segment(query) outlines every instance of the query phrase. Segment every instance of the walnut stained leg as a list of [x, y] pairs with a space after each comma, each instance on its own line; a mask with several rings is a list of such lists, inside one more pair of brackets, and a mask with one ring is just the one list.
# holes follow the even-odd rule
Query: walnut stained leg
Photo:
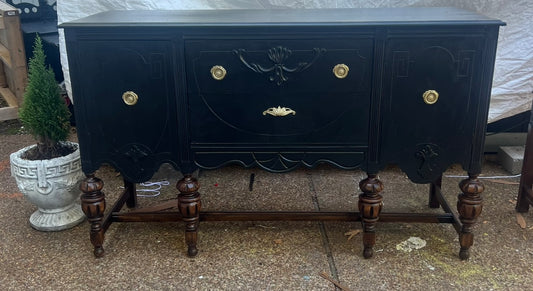
[[429, 197], [429, 202], [428, 204], [430, 208], [439, 208], [440, 206], [440, 204], [437, 198], [437, 192], [436, 194], [437, 188], [441, 188], [442, 184], [442, 174], [439, 178], [430, 184]]
[[359, 195], [359, 201], [358, 205], [362, 221], [363, 231], [363, 241], [364, 249], [363, 254], [365, 258], [371, 258], [373, 255], [373, 247], [375, 244], [375, 226], [379, 218], [382, 207], [382, 203], [383, 197], [379, 194], [384, 188], [382, 183], [378, 178], [376, 174], [368, 174], [368, 177], [359, 183], [360, 188], [363, 193]]
[[185, 240], [188, 246], [188, 255], [192, 257], [196, 256], [198, 252], [196, 245], [197, 245], [197, 233], [199, 222], [199, 217], [201, 206], [200, 194], [198, 193], [199, 185], [197, 179], [193, 178], [191, 174], [186, 174], [177, 184], [177, 188], [180, 193], [178, 196], [178, 209], [182, 216], [182, 219], [185, 223]]
[[472, 231], [478, 217], [481, 213], [482, 209], [482, 199], [480, 194], [484, 191], [484, 185], [477, 179], [478, 174], [469, 173], [469, 178], [462, 180], [459, 184], [462, 193], [458, 195], [457, 209], [459, 214], [459, 218], [463, 225], [459, 235], [460, 249], [459, 257], [464, 261], [470, 257], [469, 249], [473, 244], [473, 235]]
[[93, 252], [96, 257], [102, 257], [104, 254], [103, 243], [105, 230], [102, 228], [102, 224], [105, 207], [105, 195], [101, 191], [104, 185], [103, 181], [95, 177], [93, 172], [90, 174], [86, 175], [86, 179], [83, 180], [80, 185], [80, 189], [83, 193], [81, 196], [82, 209], [91, 225], [90, 232], [90, 240], [94, 247], [94, 251]]

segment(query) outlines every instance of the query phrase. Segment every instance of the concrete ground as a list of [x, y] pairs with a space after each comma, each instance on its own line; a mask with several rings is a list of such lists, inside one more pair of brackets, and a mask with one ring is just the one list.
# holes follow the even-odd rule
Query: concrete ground
[[[356, 234], [350, 239], [345, 233], [361, 228], [360, 223], [276, 222], [206, 222], [200, 223], [198, 256], [192, 259], [186, 256], [182, 223], [113, 223], [107, 232], [104, 247], [107, 255], [99, 259], [93, 257], [87, 221], [69, 230], [58, 232], [41, 232], [30, 228], [28, 217], [37, 209], [22, 196], [10, 174], [9, 154], [33, 142], [31, 136], [19, 133], [20, 124], [12, 121], [0, 123], [0, 285], [2, 290], [295, 290], [335, 290], [334, 284], [320, 275], [324, 272], [333, 280], [352, 290], [533, 290], [533, 213], [525, 213], [526, 228], [521, 228], [516, 221], [515, 204], [519, 178], [503, 178], [485, 181], [484, 208], [475, 232], [475, 239], [468, 262], [458, 259], [459, 244], [456, 232], [450, 224], [378, 223], [374, 258], [362, 258], [362, 234]], [[258, 170], [231, 166], [219, 170], [199, 172], [204, 210], [331, 210], [357, 211], [358, 182], [366, 175], [359, 171], [342, 171], [329, 166], [322, 166], [315, 169], [302, 169], [286, 174], [273, 174]], [[384, 184], [384, 212], [439, 212], [426, 208], [428, 186], [410, 183], [406, 176], [394, 166], [379, 174]], [[139, 197], [140, 205], [149, 205], [176, 197], [175, 184], [180, 174], [164, 165], [151, 181], [169, 181], [170, 185], [162, 187], [159, 197]], [[105, 181], [104, 191], [110, 208], [120, 190], [121, 178], [109, 167], [102, 167], [96, 174]], [[455, 205], [460, 178], [444, 177], [442, 186], [451, 205]], [[397, 245], [412, 237], [419, 237], [427, 243], [426, 247], [408, 252], [397, 249]], [[510, 175], [499, 165], [488, 160], [484, 167], [484, 176]], [[452, 166], [445, 175], [464, 175], [464, 171], [458, 166]], [[249, 190], [250, 173], [256, 174], [253, 191]]]

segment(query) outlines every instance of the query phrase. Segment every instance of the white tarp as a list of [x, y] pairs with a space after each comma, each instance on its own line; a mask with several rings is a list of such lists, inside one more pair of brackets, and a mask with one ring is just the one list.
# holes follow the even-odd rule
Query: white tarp
[[[184, 9], [234, 9], [317, 8], [344, 8], [349, 7], [362, 8], [418, 6], [439, 7], [457, 7], [479, 12], [490, 17], [499, 19], [507, 23], [506, 27], [501, 27], [494, 77], [489, 116], [489, 123], [529, 110], [533, 96], [533, 29], [530, 24], [533, 17], [533, 1], [527, 0], [468, 0], [376, 0], [372, 1], [364, 0], [221, 0], [182, 0], [178, 1], [160, 0], [57, 0], [58, 23], [62, 23], [107, 10], [161, 10]], [[64, 37], [60, 29], [60, 41], [61, 59], [68, 91], [70, 91], [67, 60], [64, 45]]]

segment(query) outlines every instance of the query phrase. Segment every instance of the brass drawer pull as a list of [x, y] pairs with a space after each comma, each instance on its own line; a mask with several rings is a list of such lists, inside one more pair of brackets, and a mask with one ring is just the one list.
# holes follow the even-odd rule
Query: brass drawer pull
[[333, 71], [334, 75], [338, 78], [341, 79], [345, 78], [347, 76], [349, 71], [349, 67], [347, 65], [343, 64], [338, 64], [334, 66]]
[[225, 77], [227, 72], [226, 71], [224, 67], [217, 65], [216, 65], [212, 67], [210, 71], [213, 78], [213, 79], [218, 80], [223, 80]]
[[264, 111], [263, 114], [264, 115], [268, 114], [274, 116], [285, 116], [290, 114], [295, 115], [296, 113], [295, 111], [289, 108], [283, 107], [277, 106], [279, 107], [272, 107]]
[[423, 93], [423, 99], [425, 103], [430, 105], [435, 103], [438, 101], [439, 95], [437, 91], [433, 90], [428, 90]]
[[122, 98], [125, 104], [131, 106], [135, 105], [138, 101], [138, 96], [135, 92], [131, 91], [127, 91], [123, 93]]

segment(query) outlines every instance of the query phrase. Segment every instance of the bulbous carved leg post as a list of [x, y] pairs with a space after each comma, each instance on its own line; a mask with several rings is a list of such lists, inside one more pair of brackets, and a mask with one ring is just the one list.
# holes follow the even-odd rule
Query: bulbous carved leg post
[[201, 203], [200, 194], [198, 193], [199, 185], [198, 181], [192, 177], [192, 174], [186, 174], [177, 184], [177, 188], [180, 193], [178, 196], [178, 208], [182, 216], [182, 219], [185, 223], [185, 240], [188, 246], [188, 255], [192, 257], [196, 256], [198, 252], [196, 245], [197, 245], [197, 233], [199, 222], [199, 215], [201, 207]]
[[378, 178], [376, 174], [368, 174], [368, 177], [359, 183], [359, 187], [363, 193], [359, 195], [359, 200], [358, 207], [362, 218], [363, 234], [363, 241], [364, 249], [363, 254], [365, 258], [369, 258], [373, 256], [373, 247], [375, 244], [375, 226], [379, 218], [382, 207], [382, 203], [383, 197], [379, 194], [384, 188], [382, 183]]
[[105, 209], [105, 195], [101, 191], [103, 187], [103, 181], [95, 177], [94, 174], [88, 174], [84, 180], [80, 183], [80, 189], [83, 193], [81, 196], [82, 209], [91, 225], [90, 232], [90, 240], [94, 247], [94, 251], [93, 252], [96, 257], [102, 257], [104, 254], [103, 243], [105, 230], [102, 227], [102, 221]]
[[469, 249], [473, 244], [473, 235], [472, 231], [478, 217], [482, 210], [482, 199], [480, 194], [483, 192], [484, 188], [483, 184], [477, 179], [478, 175], [476, 174], [469, 173], [469, 178], [462, 180], [459, 184], [462, 193], [458, 195], [458, 200], [457, 207], [460, 219], [463, 225], [459, 235], [460, 247], [460, 251], [459, 255], [462, 260], [465, 260], [469, 258]]

